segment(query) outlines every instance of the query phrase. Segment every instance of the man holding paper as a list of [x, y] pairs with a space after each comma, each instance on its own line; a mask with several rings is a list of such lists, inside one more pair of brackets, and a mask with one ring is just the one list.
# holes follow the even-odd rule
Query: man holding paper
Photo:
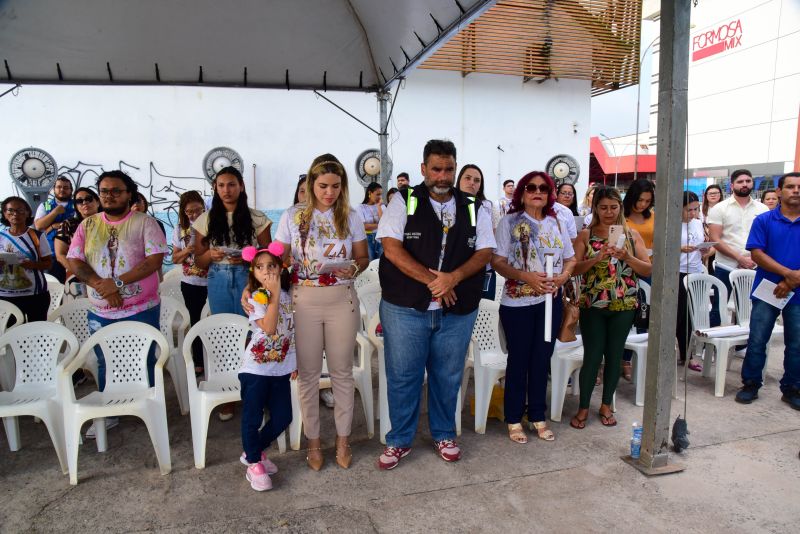
[[743, 386], [735, 397], [737, 402], [748, 404], [758, 398], [758, 391], [762, 384], [762, 374], [766, 359], [767, 346], [778, 315], [782, 313], [785, 329], [784, 375], [780, 381], [782, 400], [795, 409], [800, 410], [800, 300], [796, 289], [800, 284], [800, 173], [794, 171], [779, 178], [777, 191], [780, 197], [780, 207], [755, 217], [746, 245], [757, 268], [753, 288], [748, 346], [742, 369]]

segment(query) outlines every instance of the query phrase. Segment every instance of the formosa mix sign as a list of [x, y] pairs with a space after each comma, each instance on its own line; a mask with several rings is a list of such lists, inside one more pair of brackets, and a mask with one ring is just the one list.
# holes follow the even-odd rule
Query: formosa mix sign
[[696, 61], [725, 51], [729, 49], [741, 46], [742, 30], [741, 19], [737, 19], [721, 25], [717, 28], [695, 35], [692, 39], [692, 61]]

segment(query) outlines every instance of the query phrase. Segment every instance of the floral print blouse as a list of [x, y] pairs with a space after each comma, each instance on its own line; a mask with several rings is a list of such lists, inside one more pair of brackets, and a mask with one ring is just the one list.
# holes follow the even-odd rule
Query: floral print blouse
[[[637, 309], [637, 291], [638, 277], [626, 262], [619, 260], [613, 265], [608, 258], [595, 264], [581, 278], [581, 294], [579, 298], [579, 308], [603, 308], [613, 311], [625, 311]], [[590, 235], [588, 248], [586, 252], [586, 260], [598, 255], [607, 242], [607, 238]]]
[[258, 292], [253, 293], [250, 303], [253, 307], [253, 311], [249, 315], [249, 320], [253, 334], [244, 354], [240, 372], [265, 376], [283, 376], [291, 373], [296, 370], [296, 358], [294, 329], [291, 297], [287, 291], [280, 291], [278, 322], [276, 332], [271, 336], [258, 327], [257, 322], [266, 315], [268, 301], [258, 298]]

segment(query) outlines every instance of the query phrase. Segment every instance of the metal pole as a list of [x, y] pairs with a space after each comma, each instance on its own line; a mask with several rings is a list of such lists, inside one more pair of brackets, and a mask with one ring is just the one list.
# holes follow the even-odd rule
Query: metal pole
[[390, 97], [390, 93], [386, 91], [379, 91], [377, 95], [379, 106], [379, 143], [381, 167], [380, 174], [380, 184], [384, 191], [388, 191], [388, 184], [390, 178], [388, 164], [389, 160], [388, 155], [388, 110], [387, 108]]
[[679, 262], [680, 224], [682, 209], [683, 176], [685, 168], [690, 16], [691, 0], [661, 1], [659, 83], [657, 145], [657, 181], [659, 188], [655, 206], [654, 255], [652, 301], [660, 304], [651, 308], [648, 348], [642, 447], [640, 460], [633, 464], [646, 474], [660, 474], [683, 470], [682, 466], [668, 463], [671, 398], [675, 377], [675, 336], [678, 290], [676, 282]]

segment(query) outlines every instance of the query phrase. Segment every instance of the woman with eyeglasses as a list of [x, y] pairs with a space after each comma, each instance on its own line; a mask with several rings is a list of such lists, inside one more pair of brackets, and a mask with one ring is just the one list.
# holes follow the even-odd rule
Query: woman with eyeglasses
[[73, 196], [73, 203], [76, 209], [75, 216], [63, 222], [54, 239], [54, 251], [56, 259], [65, 269], [67, 290], [72, 297], [85, 296], [85, 288], [82, 283], [78, 281], [70, 271], [67, 256], [73, 235], [82, 221], [88, 217], [102, 211], [99, 196], [91, 189], [87, 187], [78, 187]]
[[556, 202], [568, 208], [572, 212], [573, 216], [579, 216], [576, 192], [573, 184], [567, 182], [563, 182], [558, 187], [556, 193]]
[[[518, 443], [527, 443], [528, 439], [521, 423], [526, 406], [531, 429], [536, 431], [539, 439], [552, 442], [556, 437], [546, 424], [546, 395], [549, 366], [561, 320], [562, 307], [559, 295], [561, 288], [570, 278], [575, 262], [572, 244], [567, 228], [561, 224], [553, 207], [555, 200], [553, 181], [545, 172], [531, 172], [518, 181], [508, 214], [502, 218], [496, 231], [497, 247], [492, 259], [492, 267], [506, 279], [501, 299], [499, 314], [507, 342], [508, 354], [505, 383], [504, 410], [510, 439]], [[548, 294], [553, 295], [550, 341], [545, 341], [545, 301]], [[552, 277], [546, 276], [547, 257], [552, 258]]]
[[[710, 241], [707, 219], [709, 210], [724, 199], [724, 194], [720, 185], [716, 184], [712, 184], [707, 187], [704, 192], [702, 205], [699, 211], [698, 217], [703, 224], [705, 240]], [[715, 287], [711, 299], [712, 307], [709, 318], [711, 327], [720, 326], [721, 322], [719, 306], [719, 297]], [[704, 262], [709, 273], [714, 273], [714, 263], [717, 250], [713, 247], [705, 251]]]
[[38, 321], [45, 321], [50, 303], [50, 296], [44, 274], [52, 265], [52, 251], [43, 233], [31, 227], [33, 220], [33, 213], [27, 201], [17, 196], [9, 196], [0, 203], [0, 223], [6, 227], [0, 230], [0, 298], [17, 306], [25, 315], [27, 322]]
[[[180, 197], [179, 204], [178, 223], [174, 228], [172, 244], [172, 261], [174, 265], [182, 270], [181, 283], [181, 293], [189, 313], [191, 327], [200, 321], [202, 312], [207, 300], [208, 292], [208, 270], [198, 266], [195, 257], [195, 249], [196, 233], [191, 226], [205, 211], [204, 198], [196, 191], [186, 191]], [[198, 337], [192, 345], [192, 352], [196, 375], [201, 376], [204, 370], [203, 345]]]
[[[584, 361], [580, 371], [580, 408], [569, 424], [574, 428], [583, 429], [586, 424], [591, 397], [601, 363], [605, 359], [602, 400], [599, 411], [600, 422], [605, 426], [615, 426], [617, 422], [610, 408], [620, 375], [625, 341], [633, 323], [637, 300], [638, 278], [650, 276], [652, 268], [644, 242], [636, 230], [628, 228], [623, 212], [623, 202], [615, 187], [597, 188], [594, 195], [591, 223], [578, 236], [575, 243], [576, 273], [582, 275], [579, 303], [580, 311], [580, 325], [584, 350]], [[618, 227], [623, 238], [621, 247], [619, 241], [609, 242], [612, 226]]]

